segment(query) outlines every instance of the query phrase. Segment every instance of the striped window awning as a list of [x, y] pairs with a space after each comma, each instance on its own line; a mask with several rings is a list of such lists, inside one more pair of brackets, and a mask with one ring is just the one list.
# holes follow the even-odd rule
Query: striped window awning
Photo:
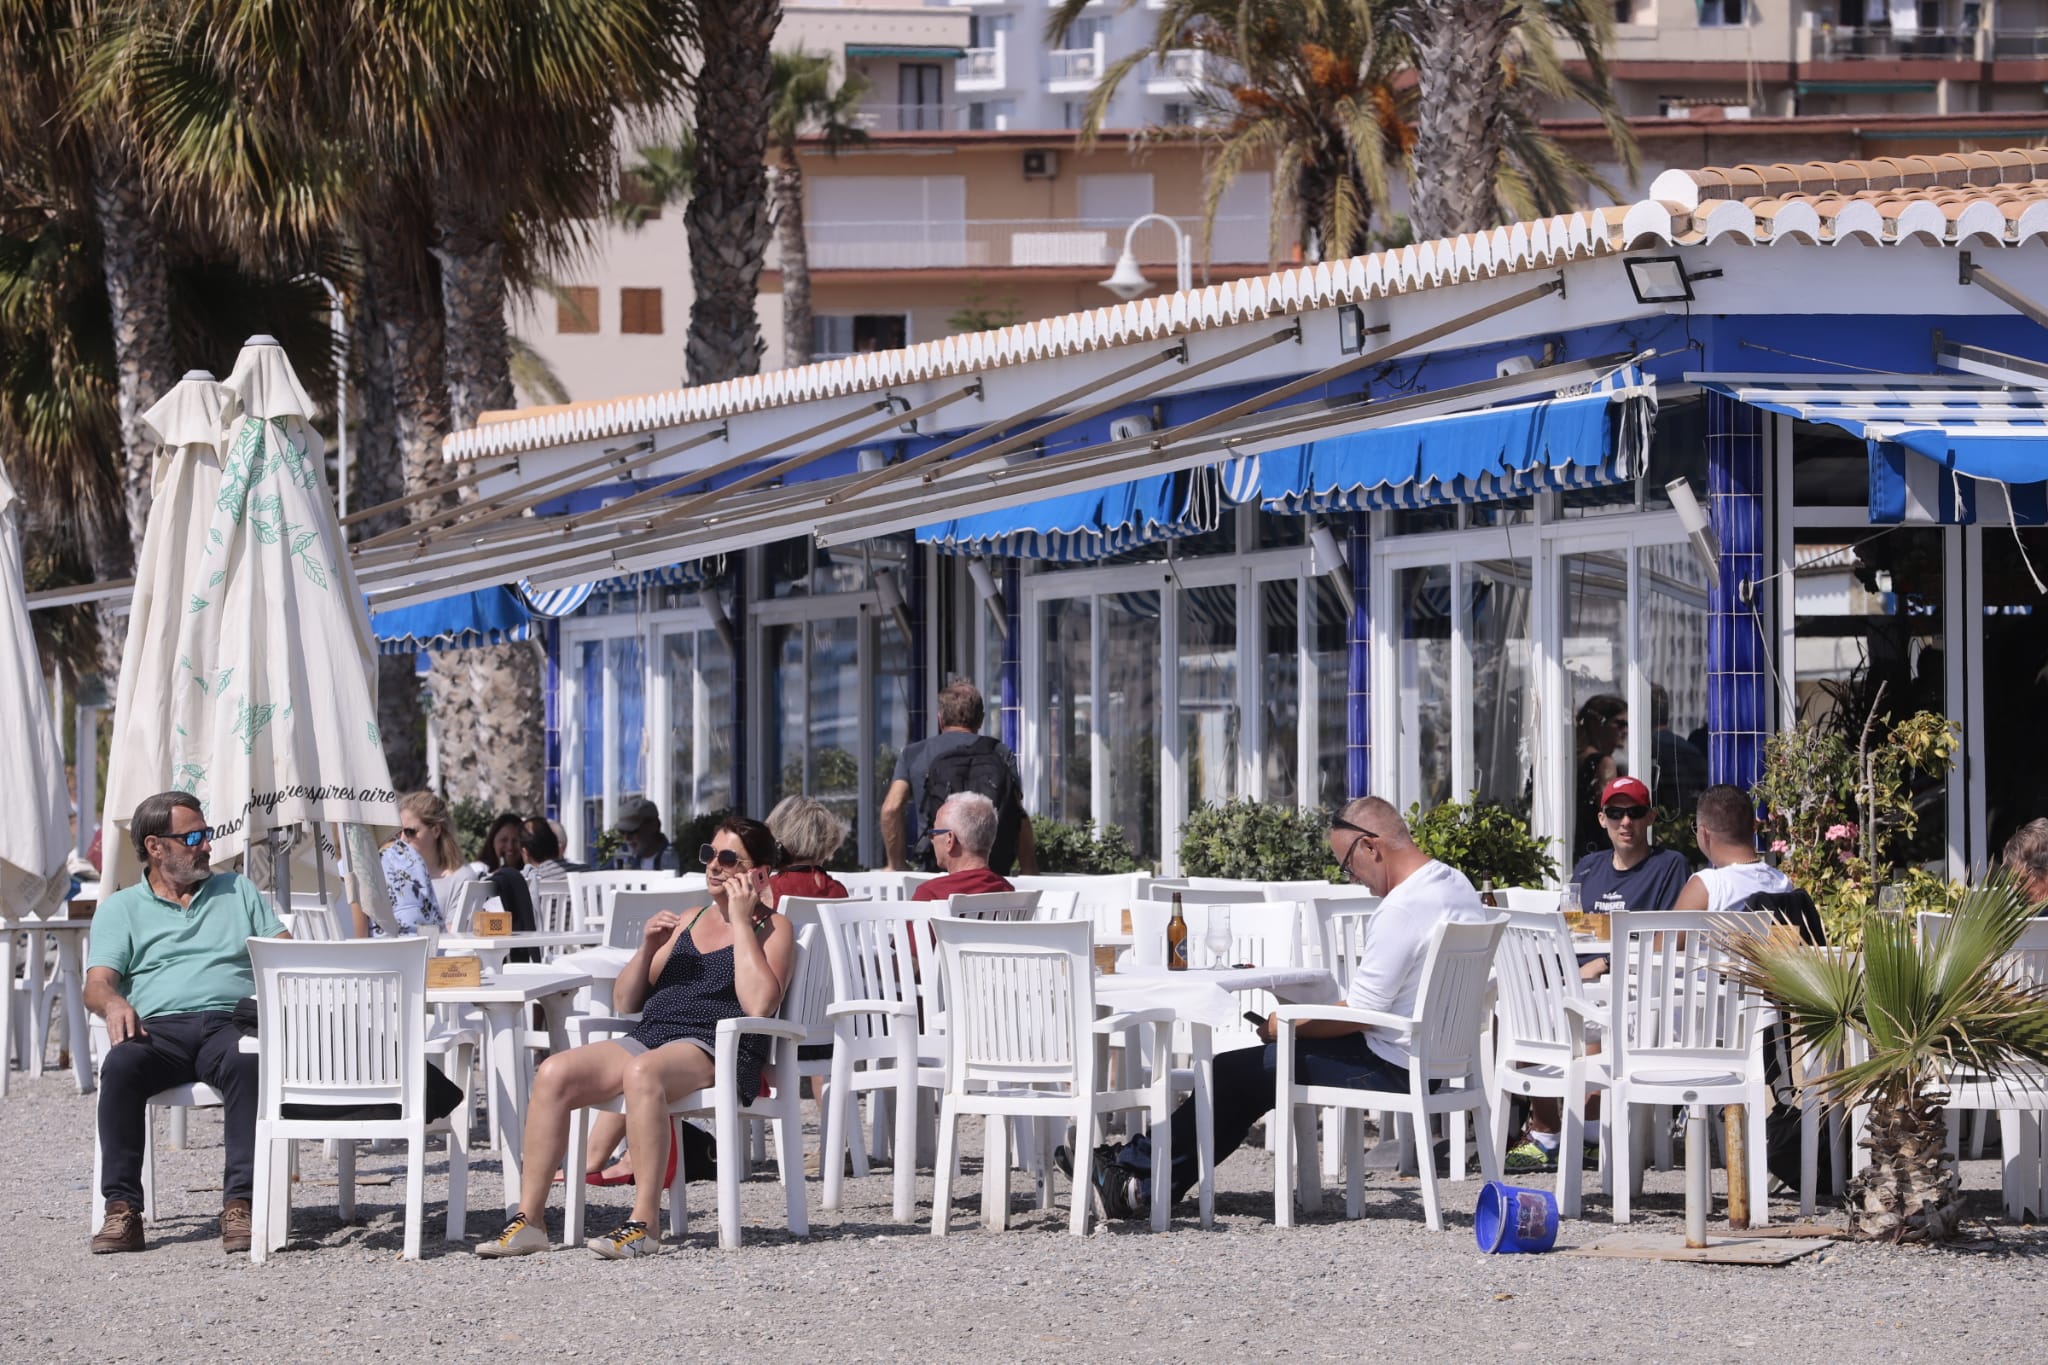
[[[1256, 463], [1258, 496], [1268, 510], [1287, 513], [1406, 509], [1511, 498], [1541, 492], [1612, 485], [1640, 477], [1646, 467], [1656, 412], [1656, 383], [1631, 364], [1589, 385], [1540, 401], [1420, 419], [1271, 450], [1236, 462], [1240, 466]], [[1247, 482], [1241, 469], [1230, 473], [1232, 483]]]
[[458, 594], [445, 599], [373, 613], [370, 621], [380, 655], [401, 656], [496, 645], [530, 638], [532, 616], [522, 596], [506, 587], [494, 587]]
[[2048, 525], [2048, 391], [1901, 375], [1832, 382], [1803, 378], [1780, 381], [1703, 381], [1702, 386], [1753, 407], [1835, 427], [1865, 441], [1869, 452], [1869, 516], [1874, 523], [1972, 524], [1980, 519], [2024, 525]]
[[699, 587], [715, 575], [711, 566], [700, 560], [689, 560], [661, 567], [579, 584], [543, 589], [522, 578], [518, 586], [518, 593], [535, 615], [550, 618], [571, 616], [594, 596], [638, 593], [644, 589], [662, 586]]
[[916, 528], [917, 541], [934, 545], [943, 553], [1022, 558], [1068, 563], [1096, 561], [1148, 544], [1216, 529], [1234, 487], [1224, 468], [1204, 466], [1183, 473], [1154, 476], [1080, 493], [1050, 497], [1035, 503]]

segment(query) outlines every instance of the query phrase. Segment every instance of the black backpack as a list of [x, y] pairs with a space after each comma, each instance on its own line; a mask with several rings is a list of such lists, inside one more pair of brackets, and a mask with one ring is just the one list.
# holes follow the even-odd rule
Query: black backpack
[[[986, 796], [996, 807], [998, 818], [996, 840], [988, 861], [992, 870], [1004, 876], [1014, 867], [1018, 837], [1023, 815], [1020, 792], [1012, 764], [996, 738], [984, 735], [935, 757], [927, 770], [919, 813], [922, 828], [929, 832], [945, 799], [966, 791]], [[926, 870], [937, 870], [927, 836], [922, 847]]]

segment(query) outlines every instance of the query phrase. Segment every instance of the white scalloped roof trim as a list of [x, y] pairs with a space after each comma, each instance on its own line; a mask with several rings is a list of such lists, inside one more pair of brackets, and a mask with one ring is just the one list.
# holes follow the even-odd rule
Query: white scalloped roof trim
[[697, 387], [500, 416], [447, 438], [443, 453], [449, 459], [470, 459], [592, 439], [616, 437], [793, 403], [1096, 350], [1351, 302], [1388, 297], [1552, 266], [1617, 249], [1610, 210], [1592, 210], [1431, 242], [1015, 325], [995, 331], [952, 336], [886, 352], [863, 354]]

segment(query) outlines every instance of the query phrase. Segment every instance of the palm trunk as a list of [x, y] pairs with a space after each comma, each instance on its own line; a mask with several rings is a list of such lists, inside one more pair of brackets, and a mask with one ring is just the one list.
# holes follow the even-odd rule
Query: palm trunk
[[1863, 1141], [1872, 1154], [1869, 1167], [1849, 1184], [1850, 1214], [1854, 1235], [1869, 1240], [1939, 1243], [1953, 1239], [1961, 1221], [1962, 1203], [1959, 1172], [1947, 1153], [1945, 1112], [1938, 1096], [1916, 1093], [1908, 1098], [1880, 1097], [1871, 1105], [1868, 1134]]
[[1494, 227], [1498, 214], [1495, 184], [1503, 153], [1502, 126], [1497, 106], [1503, 53], [1513, 28], [1515, 11], [1498, 0], [1427, 0], [1414, 21], [1418, 94], [1415, 147], [1414, 237], [1423, 241]]
[[785, 365], [792, 366], [809, 364], [812, 358], [812, 305], [803, 202], [803, 178], [792, 147], [784, 147], [773, 185], [775, 204], [775, 225], [781, 266]]
[[704, 74], [697, 89], [695, 180], [686, 218], [694, 291], [686, 353], [687, 382], [701, 384], [757, 373], [762, 346], [755, 300], [770, 228], [766, 169], [767, 129], [772, 69], [771, 44], [781, 16], [781, 0], [725, 0], [698, 9]]
[[[393, 217], [377, 213], [362, 223], [364, 297], [371, 311], [369, 342], [364, 349], [369, 402], [365, 415], [361, 462], [366, 500], [413, 492], [444, 479], [441, 444], [448, 428], [441, 301], [423, 235]], [[425, 723], [412, 658], [389, 658], [379, 662], [379, 725], [395, 787], [403, 792], [425, 787]], [[424, 518], [444, 504], [428, 499], [392, 516], [394, 523]]]
[[[545, 760], [543, 706], [538, 663], [531, 645], [512, 644], [431, 655], [428, 684], [437, 723], [442, 791], [452, 797], [473, 796], [498, 810], [539, 813]], [[506, 314], [502, 216], [475, 210], [475, 193], [444, 186], [437, 204], [442, 315], [446, 320], [446, 374], [448, 409], [452, 430], [471, 428], [483, 411], [510, 406], [512, 399]]]
[[[93, 567], [101, 577], [125, 575], [140, 552], [149, 507], [151, 476], [157, 444], [142, 422], [143, 413], [176, 381], [177, 373], [169, 308], [169, 272], [163, 239], [149, 210], [140, 174], [122, 149], [102, 144], [95, 152], [93, 195], [101, 241], [101, 260], [108, 300], [116, 366], [116, 401], [120, 429], [128, 547], [126, 556], [103, 552]], [[113, 693], [126, 633], [126, 614], [99, 610], [100, 673]]]

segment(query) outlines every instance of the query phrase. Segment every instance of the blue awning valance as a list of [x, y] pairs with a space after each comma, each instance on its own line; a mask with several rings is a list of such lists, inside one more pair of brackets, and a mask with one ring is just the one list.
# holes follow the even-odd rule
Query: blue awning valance
[[707, 565], [703, 560], [692, 560], [585, 583], [542, 589], [525, 579], [519, 580], [518, 591], [534, 615], [550, 618], [564, 617], [575, 613], [594, 596], [637, 593], [643, 589], [663, 586], [700, 587], [715, 575], [716, 565]]
[[1204, 466], [1185, 473], [1153, 476], [1086, 492], [1049, 497], [1035, 503], [919, 527], [915, 537], [945, 553], [1037, 559], [1068, 563], [1096, 560], [1162, 540], [1216, 528], [1229, 491], [1222, 473]]
[[379, 654], [397, 656], [488, 646], [529, 639], [532, 615], [518, 593], [507, 587], [494, 587], [455, 595], [444, 599], [371, 614], [371, 623]]
[[1909, 376], [1886, 376], [1864, 381], [1709, 382], [1705, 386], [1753, 407], [1835, 427], [1866, 441], [1869, 458], [1869, 514], [1874, 523], [1923, 522], [1968, 525], [1981, 517], [2027, 525], [2048, 524], [2048, 392], [1964, 384]]
[[1585, 389], [1536, 402], [1428, 418], [1331, 437], [1259, 454], [1258, 496], [1269, 510], [1293, 513], [1424, 507], [1450, 503], [1488, 501], [1545, 491], [1602, 486], [1638, 478], [1646, 466], [1656, 404], [1654, 383], [1631, 365]]

